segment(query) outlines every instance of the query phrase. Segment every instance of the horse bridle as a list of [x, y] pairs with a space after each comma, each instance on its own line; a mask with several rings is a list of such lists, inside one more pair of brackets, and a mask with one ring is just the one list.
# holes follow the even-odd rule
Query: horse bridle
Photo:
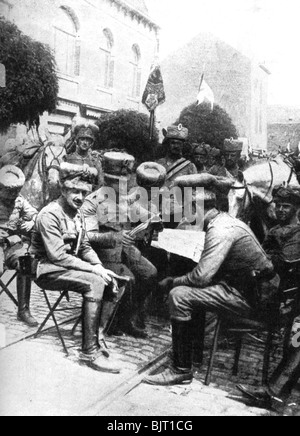
[[[65, 148], [63, 146], [61, 151], [58, 156], [55, 155], [51, 147], [53, 146], [49, 145], [44, 145], [42, 151], [41, 149], [42, 156], [41, 161], [41, 165], [39, 165], [39, 174], [42, 181], [43, 202], [45, 205], [47, 198], [47, 187], [48, 185], [46, 180], [51, 169], [54, 169], [58, 171], [60, 170], [60, 158], [63, 154], [65, 152]], [[53, 158], [50, 164], [51, 165], [47, 165], [46, 157], [47, 159], [46, 152], [47, 148], [49, 148]], [[54, 163], [56, 162], [57, 164]]]

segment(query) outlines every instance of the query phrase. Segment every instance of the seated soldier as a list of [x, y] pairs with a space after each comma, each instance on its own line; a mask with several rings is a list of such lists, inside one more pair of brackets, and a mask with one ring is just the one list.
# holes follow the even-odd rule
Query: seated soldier
[[116, 373], [120, 372], [119, 368], [112, 362], [106, 349], [101, 348], [98, 338], [102, 300], [105, 288], [113, 282], [114, 274], [103, 267], [97, 255], [91, 247], [86, 234], [84, 218], [80, 210], [87, 194], [93, 190], [91, 182], [97, 170], [86, 167], [82, 167], [66, 163], [62, 163], [60, 169], [61, 197], [47, 206], [39, 213], [33, 234], [31, 252], [39, 262], [38, 266], [36, 283], [40, 287], [48, 290], [59, 291], [63, 290], [77, 292], [83, 295], [83, 316], [82, 325], [83, 329], [82, 350], [81, 358], [82, 362], [96, 370], [105, 372]]
[[277, 226], [271, 229], [265, 242], [264, 247], [271, 258], [276, 270], [280, 276], [282, 282], [281, 287], [287, 289], [298, 284], [298, 283], [291, 283], [292, 278], [289, 274], [290, 264], [298, 260], [300, 261], [300, 225], [299, 221], [300, 201], [300, 187], [281, 187], [273, 192], [276, 207], [275, 211], [278, 224]]
[[[106, 267], [118, 274], [129, 276], [133, 281], [133, 302], [124, 300], [120, 312], [118, 329], [114, 333], [124, 332], [135, 337], [143, 338], [147, 337], [145, 322], [145, 303], [147, 298], [156, 287], [157, 277], [157, 269], [144, 257], [136, 246], [136, 238], [129, 235], [130, 231], [134, 228], [131, 222], [131, 213], [135, 214], [134, 201], [127, 196], [135, 158], [124, 153], [108, 153], [103, 156], [104, 182], [104, 187], [88, 197], [85, 202], [82, 209], [86, 219], [89, 238], [98, 255]], [[106, 198], [106, 188], [112, 188], [115, 195], [110, 198]]]
[[[300, 187], [281, 187], [274, 192], [274, 199], [276, 206], [276, 214], [278, 222], [277, 226], [270, 230], [265, 246], [268, 253], [271, 257], [274, 265], [281, 278], [281, 289], [284, 290], [299, 286], [299, 272], [295, 274], [290, 273], [292, 263], [300, 260], [300, 227], [298, 214], [300, 209]], [[239, 388], [245, 395], [253, 399], [259, 405], [269, 408], [282, 409], [293, 389], [296, 385], [300, 377], [300, 349], [294, 349], [292, 345], [288, 356], [282, 361], [271, 380], [267, 388], [252, 389], [240, 385]], [[293, 330], [295, 335], [298, 328], [298, 321], [296, 318]]]
[[[215, 208], [216, 196], [211, 192], [205, 190], [204, 209], [204, 229], [206, 233], [204, 250], [198, 266], [194, 270], [182, 277], [168, 277], [162, 285], [171, 290], [169, 298], [170, 312], [172, 323], [173, 347], [173, 362], [160, 374], [147, 377], [144, 382], [154, 385], [171, 385], [191, 383], [193, 378], [192, 365], [193, 319], [201, 312], [206, 311], [215, 312], [231, 321], [237, 322], [244, 317], [254, 319], [260, 316], [265, 316], [265, 307], [258, 307], [257, 294], [257, 288], [261, 287], [270, 292], [271, 297], [276, 292], [279, 284], [279, 279], [274, 272], [273, 266], [251, 230], [247, 225], [225, 213], [220, 212]], [[269, 301], [266, 306], [269, 310], [273, 309], [273, 301]]]
[[[12, 166], [5, 166], [0, 171], [0, 225], [2, 233], [2, 243], [1, 252], [3, 249], [3, 255], [7, 268], [19, 270], [19, 258], [27, 253], [30, 241], [31, 233], [35, 223], [37, 212], [20, 193], [25, 181], [25, 176], [19, 168]], [[18, 319], [31, 327], [36, 327], [38, 324], [31, 314], [30, 311], [31, 279], [18, 274], [17, 279], [18, 311]], [[3, 272], [3, 261], [0, 266], [1, 272], [1, 276]]]

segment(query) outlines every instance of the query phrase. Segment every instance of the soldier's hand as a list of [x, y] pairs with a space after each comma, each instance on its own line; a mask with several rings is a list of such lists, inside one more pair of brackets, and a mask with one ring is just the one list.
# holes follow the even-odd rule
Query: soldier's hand
[[172, 277], [167, 277], [167, 278], [161, 281], [158, 286], [159, 286], [159, 289], [163, 292], [170, 292], [173, 288], [174, 278]]
[[22, 231], [29, 232], [33, 229], [34, 225], [34, 221], [24, 221], [21, 225], [20, 227]]
[[101, 265], [99, 264], [100, 265], [95, 265], [93, 268], [93, 273], [101, 277], [104, 281], [106, 285], [109, 285], [112, 281], [111, 271], [110, 271], [106, 269]]
[[123, 246], [127, 248], [131, 247], [135, 245], [135, 239], [130, 236], [129, 237], [129, 232], [125, 231], [124, 230], [122, 237], [122, 242]]

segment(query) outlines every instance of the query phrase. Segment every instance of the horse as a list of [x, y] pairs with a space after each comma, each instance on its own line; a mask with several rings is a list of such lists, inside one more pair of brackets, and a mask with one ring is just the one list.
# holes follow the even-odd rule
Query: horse
[[29, 202], [33, 206], [38, 210], [40, 210], [50, 202], [58, 198], [60, 193], [59, 186], [59, 171], [60, 165], [66, 153], [62, 137], [54, 137], [41, 144], [34, 156], [24, 170], [26, 181], [21, 193]]
[[248, 223], [260, 241], [263, 242], [269, 229], [276, 224], [275, 208], [273, 201], [273, 191], [275, 187], [287, 185], [299, 185], [296, 173], [292, 164], [283, 154], [279, 154], [274, 159], [253, 165], [242, 173], [229, 192], [229, 213], [234, 217], [239, 218]]

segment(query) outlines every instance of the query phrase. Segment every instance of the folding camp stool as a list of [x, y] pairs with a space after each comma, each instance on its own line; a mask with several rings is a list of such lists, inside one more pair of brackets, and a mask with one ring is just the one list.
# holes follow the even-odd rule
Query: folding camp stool
[[4, 281], [4, 277], [5, 271], [4, 274], [1, 276], [0, 281], [0, 296], [4, 293], [8, 294], [7, 295], [16, 306], [18, 307], [18, 303], [16, 299], [13, 295], [9, 289], [9, 287], [11, 284], [16, 278], [18, 274], [17, 270], [16, 272], [15, 270], [12, 276], [8, 281], [6, 284]]
[[[50, 318], [52, 318], [57, 332], [65, 353], [69, 357], [69, 353], [67, 347], [59, 326], [58, 322], [56, 318], [55, 313], [62, 312], [68, 312], [73, 311], [79, 309], [79, 307], [71, 307], [59, 308], [60, 304], [64, 298], [70, 303], [69, 291], [61, 291], [59, 296], [53, 306], [52, 306], [47, 293], [49, 292], [53, 292], [57, 293], [57, 291], [50, 291], [43, 289], [41, 291], [43, 294], [47, 305], [49, 309], [49, 312], [34, 336], [36, 338], [42, 334], [46, 332], [44, 329], [46, 325]], [[76, 323], [72, 330], [72, 335], [74, 335], [75, 330], [79, 323], [81, 319], [81, 314], [80, 316], [76, 315], [76, 316], [69, 318], [66, 322], [76, 321]], [[83, 310], [81, 305], [79, 310]]]

